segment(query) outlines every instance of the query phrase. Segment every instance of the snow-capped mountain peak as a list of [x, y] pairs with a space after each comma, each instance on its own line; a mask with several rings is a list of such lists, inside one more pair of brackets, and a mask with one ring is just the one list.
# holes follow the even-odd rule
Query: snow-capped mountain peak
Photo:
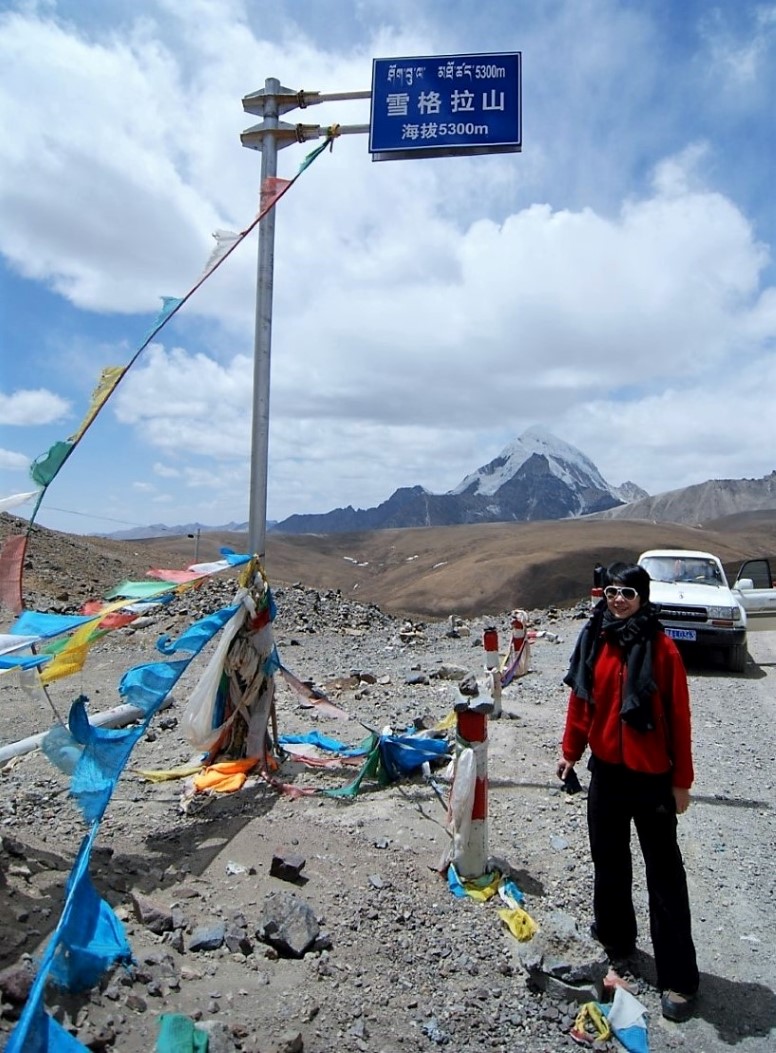
[[483, 495], [494, 495], [505, 483], [509, 482], [534, 455], [545, 457], [550, 473], [564, 483], [576, 489], [582, 484], [603, 491], [615, 491], [603, 478], [593, 462], [573, 446], [559, 439], [543, 427], [536, 426], [528, 429], [517, 439], [504, 448], [496, 458], [465, 477], [450, 493], [455, 494], [467, 493]]

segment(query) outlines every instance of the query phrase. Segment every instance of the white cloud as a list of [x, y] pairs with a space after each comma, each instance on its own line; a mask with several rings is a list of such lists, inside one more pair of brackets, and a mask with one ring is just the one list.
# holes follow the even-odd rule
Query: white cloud
[[118, 419], [141, 430], [145, 441], [167, 455], [190, 456], [194, 454], [204, 454], [218, 458], [245, 458], [249, 448], [252, 365], [244, 356], [237, 356], [224, 366], [202, 354], [191, 354], [178, 347], [167, 352], [159, 345], [154, 345], [138, 366], [128, 374], [117, 393], [115, 411]]
[[[338, 494], [342, 503], [383, 500], [394, 486], [421, 482], [433, 489], [449, 489], [475, 464], [463, 462], [461, 473], [447, 472], [450, 432], [482, 432], [484, 422], [512, 427], [514, 434], [533, 421], [573, 420], [580, 404], [609, 394], [614, 428], [622, 417], [639, 419], [667, 411], [666, 392], [684, 384], [696, 392], [695, 414], [715, 393], [721, 373], [735, 369], [742, 352], [757, 358], [776, 335], [776, 294], [758, 286], [768, 256], [741, 212], [725, 196], [703, 189], [696, 171], [704, 153], [693, 148], [657, 164], [652, 196], [626, 201], [615, 218], [536, 205], [507, 217], [501, 225], [482, 220], [462, 232], [416, 204], [375, 230], [376, 251], [359, 270], [344, 246], [330, 254], [328, 266], [293, 314], [284, 313], [273, 347], [272, 464], [282, 483], [271, 488], [283, 509], [321, 510]], [[250, 446], [252, 361], [245, 353], [224, 362], [157, 344], [125, 380], [115, 406], [120, 421], [136, 426], [146, 441], [171, 459], [198, 456], [244, 461]], [[426, 280], [422, 263], [411, 254], [413, 224], [428, 230], [428, 257], [434, 262]], [[679, 420], [655, 442], [667, 452], [683, 439]], [[313, 484], [321, 458], [337, 466]]]
[[[525, 52], [525, 154], [372, 165], [362, 137], [342, 138], [307, 171], [278, 205], [272, 353], [270, 515], [383, 501], [396, 486], [417, 484], [446, 491], [531, 423], [541, 423], [586, 451], [615, 482], [628, 475], [649, 488], [702, 479], [721, 468], [744, 474], [763, 462], [763, 442], [747, 424], [726, 447], [713, 439], [726, 405], [760, 422], [771, 415], [766, 384], [776, 330], [776, 290], [770, 286], [767, 235], [718, 177], [734, 152], [715, 130], [715, 102], [696, 93], [715, 47], [732, 56], [728, 91], [746, 84], [748, 106], [773, 78], [773, 6], [748, 7], [741, 23], [708, 17], [702, 51], [668, 62], [658, 18], [615, 0], [590, 0], [525, 14], [515, 41]], [[94, 376], [121, 345], [130, 356], [137, 319], [106, 338], [110, 313], [155, 312], [160, 294], [183, 295], [201, 273], [217, 227], [244, 229], [256, 213], [260, 157], [239, 147], [239, 132], [257, 119], [242, 113], [240, 99], [275, 74], [291, 87], [342, 91], [368, 87], [371, 56], [503, 47], [510, 6], [461, 16], [463, 8], [368, 2], [349, 7], [280, 4], [262, 13], [238, 0], [123, 4], [87, 28], [64, 20], [69, 4], [0, 15], [0, 58], [4, 71], [0, 113], [15, 133], [0, 139], [1, 250], [16, 271], [69, 300], [85, 330], [93, 313], [103, 327], [96, 338], [69, 336], [62, 372]], [[243, 518], [247, 507], [256, 263], [255, 235], [198, 292], [123, 380], [106, 413], [117, 433], [133, 436], [132, 475], [191, 520]], [[23, 381], [0, 405], [6, 423], [58, 424], [73, 412], [65, 399]], [[360, 123], [368, 106], [339, 103], [290, 113], [287, 121]], [[312, 143], [279, 152], [280, 174], [292, 175]], [[116, 474], [116, 514], [135, 521], [143, 515], [123, 508]], [[683, 393], [692, 392], [691, 425], [683, 418]]]
[[163, 478], [179, 478], [181, 474], [179, 470], [159, 462], [157, 462], [153, 465], [152, 469], [155, 474]]
[[762, 82], [772, 71], [771, 61], [776, 51], [776, 5], [771, 3], [759, 3], [746, 8], [736, 10], [733, 17], [723, 8], [716, 6], [712, 8], [702, 23], [703, 34], [710, 52], [710, 61], [715, 81], [724, 91], [742, 98], [750, 97], [753, 91], [759, 93], [763, 88]]
[[0, 448], [0, 467], [14, 472], [27, 470], [30, 466], [30, 458], [24, 454], [13, 451]]
[[54, 423], [64, 420], [70, 412], [70, 403], [55, 393], [42, 389], [19, 390], [6, 394], [0, 391], [0, 422], [4, 425], [27, 426]]

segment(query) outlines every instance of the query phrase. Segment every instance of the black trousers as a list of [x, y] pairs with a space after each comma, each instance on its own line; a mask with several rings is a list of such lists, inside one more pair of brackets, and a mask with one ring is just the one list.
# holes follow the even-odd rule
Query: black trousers
[[677, 822], [670, 775], [652, 775], [631, 771], [623, 766], [606, 764], [593, 757], [589, 765], [591, 777], [587, 806], [588, 827], [594, 870], [594, 915], [598, 938], [612, 958], [626, 958], [635, 950], [637, 928], [632, 896], [631, 822], [635, 826], [644, 860], [649, 904], [650, 928], [659, 988], [691, 995], [698, 991], [699, 977], [691, 929], [691, 917], [685, 869], [677, 840]]

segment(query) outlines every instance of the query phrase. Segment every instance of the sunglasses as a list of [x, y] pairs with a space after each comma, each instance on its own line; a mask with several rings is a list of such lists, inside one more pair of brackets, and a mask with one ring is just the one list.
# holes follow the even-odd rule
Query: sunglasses
[[632, 601], [639, 595], [635, 588], [626, 586], [622, 587], [616, 586], [606, 586], [603, 591], [606, 599], [611, 600], [615, 599], [618, 595], [627, 601]]

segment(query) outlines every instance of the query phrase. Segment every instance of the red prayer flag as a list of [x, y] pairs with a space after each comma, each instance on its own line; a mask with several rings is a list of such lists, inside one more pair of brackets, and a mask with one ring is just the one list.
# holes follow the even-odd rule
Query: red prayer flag
[[0, 554], [0, 604], [7, 607], [15, 614], [20, 614], [23, 608], [22, 593], [22, 568], [27, 545], [27, 533], [19, 535], [11, 535], [7, 538]]

